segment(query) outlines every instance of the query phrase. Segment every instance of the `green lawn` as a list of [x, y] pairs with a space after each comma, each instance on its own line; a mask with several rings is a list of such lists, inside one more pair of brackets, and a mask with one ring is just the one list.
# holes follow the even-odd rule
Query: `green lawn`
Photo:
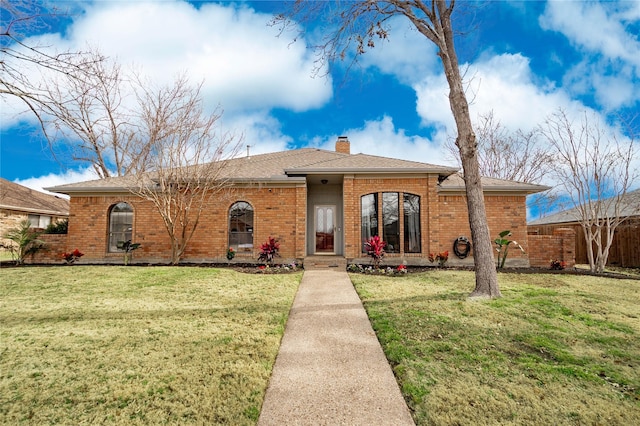
[[640, 424], [640, 280], [545, 274], [525, 275], [501, 273], [499, 277], [503, 298], [487, 302], [468, 302], [467, 297], [474, 285], [473, 273], [461, 271], [438, 271], [398, 277], [351, 274], [352, 279], [362, 299], [418, 425], [472, 424], [477, 425], [512, 424], [528, 425], [573, 424], [629, 425]]
[[0, 269], [0, 423], [5, 424], [232, 424], [255, 424], [279, 346], [289, 309], [301, 278], [301, 273], [286, 275], [256, 275], [212, 268], [168, 267], [141, 268], [125, 267], [58, 266], [7, 268]]

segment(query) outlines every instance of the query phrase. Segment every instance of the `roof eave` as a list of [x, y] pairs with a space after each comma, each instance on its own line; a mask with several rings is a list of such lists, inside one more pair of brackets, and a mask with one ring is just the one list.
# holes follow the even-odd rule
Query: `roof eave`
[[56, 210], [39, 209], [1, 204], [0, 205], [0, 209], [15, 211], [19, 212], [32, 213], [44, 214], [58, 216], [68, 216], [70, 212], [67, 212]]
[[[68, 195], [82, 193], [130, 193], [129, 189], [125, 186], [96, 187], [80, 186], [71, 187], [59, 186], [57, 187], [49, 187], [44, 189], [51, 192], [64, 194]], [[272, 177], [250, 178], [228, 178], [229, 182], [236, 183], [268, 183], [272, 184], [281, 183], [289, 183], [306, 182], [306, 178], [302, 177], [276, 176], [270, 176]]]
[[[483, 185], [483, 192], [516, 193], [529, 195], [542, 192], [551, 189], [551, 187], [540, 185], [531, 185], [526, 187], [514, 185], [506, 186], [493, 186]], [[465, 192], [465, 186], [463, 185], [459, 186], [440, 187], [439, 192]]]
[[272, 184], [277, 183], [305, 183], [307, 179], [303, 176], [273, 176], [265, 178], [266, 177], [256, 178], [232, 178], [228, 180], [234, 183], [268, 183]]
[[444, 175], [448, 176], [457, 172], [458, 169], [407, 168], [406, 168], [297, 168], [293, 169], [285, 169], [284, 172], [288, 175], [297, 175], [308, 174], [312, 175], [325, 174], [362, 174], [366, 173], [371, 174], [414, 174], [419, 173]]
[[59, 187], [54, 187], [42, 188], [47, 191], [57, 193], [69, 195], [73, 193], [104, 193], [125, 192], [129, 192], [127, 188], [119, 186], [120, 187], [75, 187], [71, 188]]

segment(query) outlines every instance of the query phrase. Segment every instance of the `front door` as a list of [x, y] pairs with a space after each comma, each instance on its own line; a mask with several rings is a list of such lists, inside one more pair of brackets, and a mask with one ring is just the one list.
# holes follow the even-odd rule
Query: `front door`
[[315, 253], [318, 254], [322, 253], [331, 254], [335, 254], [334, 243], [335, 235], [336, 207], [333, 205], [319, 205], [315, 207]]

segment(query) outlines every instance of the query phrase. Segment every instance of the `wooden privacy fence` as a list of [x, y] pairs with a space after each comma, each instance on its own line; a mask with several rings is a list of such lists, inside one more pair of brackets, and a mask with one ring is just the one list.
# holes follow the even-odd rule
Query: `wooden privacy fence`
[[[627, 220], [617, 227], [612, 245], [610, 249], [607, 266], [633, 267], [640, 267], [640, 217], [635, 217]], [[579, 264], [588, 264], [586, 240], [581, 225], [573, 223], [574, 224], [557, 224], [528, 226], [529, 238], [533, 235], [552, 235], [554, 231], [560, 228], [572, 228], [575, 232], [575, 261]], [[596, 249], [594, 243], [594, 254]]]

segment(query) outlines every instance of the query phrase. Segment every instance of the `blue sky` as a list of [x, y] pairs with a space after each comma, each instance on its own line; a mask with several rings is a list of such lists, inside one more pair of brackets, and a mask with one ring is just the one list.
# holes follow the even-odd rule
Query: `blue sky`
[[[34, 35], [31, 41], [62, 50], [97, 46], [104, 54], [117, 58], [125, 67], [133, 66], [160, 82], [168, 82], [178, 72], [186, 71], [194, 81], [204, 80], [204, 94], [211, 110], [218, 104], [224, 109], [223, 127], [243, 135], [253, 154], [309, 146], [332, 149], [337, 136], [346, 134], [350, 138], [352, 151], [446, 165], [454, 164], [441, 145], [455, 134], [442, 69], [434, 47], [402, 18], [391, 21], [390, 39], [368, 52], [346, 75], [345, 64], [335, 64], [327, 77], [313, 76], [314, 52], [307, 47], [312, 42], [304, 37], [291, 45], [290, 33], [277, 37], [277, 29], [267, 25], [273, 10], [281, 5], [273, 2], [248, 2], [118, 1], [105, 0], [92, 2], [55, 3], [74, 11], [70, 18]], [[592, 110], [606, 118], [615, 112], [625, 116], [640, 115], [640, 1], [583, 2], [579, 1], [493, 1], [473, 3], [473, 28], [456, 40], [473, 117], [492, 111], [504, 126], [513, 130], [534, 128], [559, 107], [571, 114]], [[0, 176], [36, 189], [63, 183], [95, 178], [87, 165], [70, 162], [62, 153], [56, 161], [31, 117], [15, 100], [2, 98], [0, 114], [1, 145]], [[64, 141], [59, 141], [53, 151], [64, 153]], [[459, 2], [460, 8], [470, 6], [471, 2]]]

